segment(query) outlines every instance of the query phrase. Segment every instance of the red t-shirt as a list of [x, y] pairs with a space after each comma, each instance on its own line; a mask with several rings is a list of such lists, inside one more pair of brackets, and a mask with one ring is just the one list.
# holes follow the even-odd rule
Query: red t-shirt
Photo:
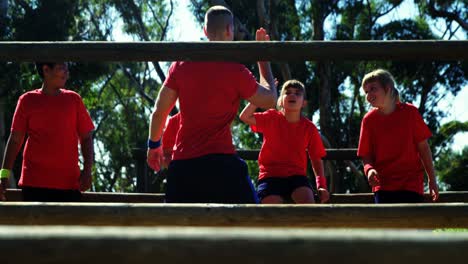
[[164, 150], [168, 150], [172, 151], [174, 147], [178, 131], [179, 131], [180, 123], [180, 113], [177, 113], [177, 114], [168, 119], [168, 121], [162, 137], [162, 146]]
[[177, 138], [173, 156], [173, 160], [189, 159], [215, 153], [234, 154], [235, 150], [232, 141], [230, 126], [237, 113], [240, 100], [253, 96], [257, 89], [258, 85], [254, 76], [244, 65], [238, 63], [224, 62], [174, 62], [171, 66], [164, 86], [174, 90], [178, 92], [180, 115], [180, 128]]
[[61, 93], [55, 97], [43, 94], [39, 88], [24, 94], [19, 98], [13, 119], [11, 131], [25, 132], [28, 136], [23, 155], [22, 175], [19, 182], [19, 186], [60, 189], [79, 189], [79, 182], [80, 172], [78, 162], [78, 150], [79, 134], [87, 133], [95, 129], [92, 121], [79, 95], [72, 91], [61, 89]]
[[305, 117], [301, 117], [300, 121], [296, 123], [292, 123], [288, 122], [282, 113], [276, 110], [271, 109], [264, 112], [254, 113], [256, 125], [251, 128], [256, 132], [263, 133], [263, 142], [258, 161], [260, 170], [259, 175], [259, 179], [270, 177], [286, 177], [296, 175], [306, 175], [307, 171], [307, 151], [311, 160], [315, 160], [320, 159], [326, 155], [326, 152], [319, 133], [315, 125]]
[[410, 104], [402, 103], [398, 103], [394, 111], [388, 115], [381, 114], [377, 109], [372, 109], [364, 116], [361, 126], [360, 139], [358, 149], [358, 156], [362, 157], [367, 156], [374, 160], [373, 166], [379, 174], [380, 185], [373, 188], [373, 192], [381, 190], [389, 191], [402, 190], [411, 191], [423, 194], [423, 178], [424, 172], [417, 147], [418, 143], [429, 138], [431, 134], [430, 130], [424, 122], [416, 107]]

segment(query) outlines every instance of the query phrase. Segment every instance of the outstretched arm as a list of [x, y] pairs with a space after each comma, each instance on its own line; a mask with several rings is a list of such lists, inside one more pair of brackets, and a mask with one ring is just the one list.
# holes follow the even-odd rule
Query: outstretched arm
[[[277, 91], [273, 75], [271, 69], [270, 62], [260, 61], [258, 64], [260, 75], [260, 82], [254, 95], [247, 99], [248, 101], [261, 108], [267, 109], [275, 107], [277, 99]], [[270, 37], [262, 27], [256, 31], [256, 41], [269, 41]]]
[[[5, 151], [2, 165], [2, 169], [7, 169], [10, 173], [13, 167], [14, 162], [22, 145], [24, 141], [25, 133], [23, 132], [14, 131], [10, 134]], [[8, 185], [8, 178], [2, 178], [0, 186], [0, 200], [5, 200], [5, 192]]]
[[420, 156], [423, 165], [428, 176], [429, 191], [433, 201], [437, 201], [439, 196], [439, 191], [434, 169], [432, 157], [432, 153], [428, 144], [427, 140], [423, 140], [417, 144], [417, 146]]

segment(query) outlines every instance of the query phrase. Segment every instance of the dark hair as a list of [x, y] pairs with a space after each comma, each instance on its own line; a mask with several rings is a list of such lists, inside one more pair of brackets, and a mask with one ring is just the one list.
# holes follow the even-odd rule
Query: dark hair
[[44, 78], [43, 70], [43, 66], [45, 65], [49, 67], [49, 68], [53, 68], [57, 63], [53, 62], [36, 62], [36, 69], [38, 73], [41, 77], [42, 78]]

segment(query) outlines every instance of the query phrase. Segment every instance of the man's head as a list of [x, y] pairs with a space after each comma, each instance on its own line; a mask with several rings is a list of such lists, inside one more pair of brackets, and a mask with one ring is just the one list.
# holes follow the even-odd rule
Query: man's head
[[204, 31], [209, 40], [214, 41], [232, 41], [234, 38], [233, 13], [227, 8], [223, 6], [217, 5], [209, 8], [205, 16], [205, 22]]

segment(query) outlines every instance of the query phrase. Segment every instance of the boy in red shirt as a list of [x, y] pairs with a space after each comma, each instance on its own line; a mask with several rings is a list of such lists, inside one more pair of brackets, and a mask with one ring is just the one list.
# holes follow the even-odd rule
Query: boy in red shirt
[[[231, 62], [189, 62], [179, 61], [172, 64], [167, 78], [160, 92], [151, 118], [148, 147], [148, 165], [158, 172], [163, 157], [160, 140], [164, 123], [175, 102], [179, 98], [180, 126], [173, 154], [173, 159], [168, 168], [166, 202], [187, 202], [202, 203], [206, 202], [227, 203], [256, 203], [256, 198], [245, 162], [237, 156], [233, 145], [230, 125], [237, 114], [240, 100], [245, 99], [265, 108], [273, 107], [276, 100], [276, 89], [269, 62], [259, 62], [261, 84], [257, 83], [252, 73], [243, 64]], [[233, 41], [233, 16], [230, 10], [222, 6], [213, 6], [206, 12], [204, 31], [210, 41]], [[257, 40], [263, 41], [270, 40], [264, 29], [259, 29], [256, 36]]]
[[291, 199], [296, 203], [315, 203], [311, 186], [306, 175], [307, 165], [307, 151], [315, 174], [319, 196], [322, 203], [327, 202], [329, 198], [324, 171], [322, 159], [326, 154], [320, 135], [315, 125], [301, 114], [302, 108], [306, 105], [304, 85], [300, 81], [290, 80], [283, 85], [278, 101], [279, 111], [273, 109], [262, 112], [256, 113], [257, 106], [251, 103], [247, 105], [241, 114], [240, 119], [251, 126], [254, 132], [263, 133], [263, 142], [258, 161], [260, 170], [258, 185], [258, 195], [262, 203], [276, 204]]
[[431, 133], [415, 106], [400, 102], [393, 77], [388, 71], [379, 69], [365, 75], [362, 84], [367, 100], [374, 108], [369, 111], [362, 120], [358, 152], [358, 156], [362, 158], [364, 165], [364, 172], [373, 190], [376, 203], [410, 203], [423, 202], [423, 182], [424, 168], [428, 176], [429, 188], [433, 201], [437, 201], [439, 192], [432, 160], [432, 154], [427, 141]]
[[[23, 155], [23, 161], [21, 177], [19, 181], [25, 201], [80, 201], [81, 197], [80, 191], [85, 191], [91, 187], [91, 174], [93, 159], [93, 148], [92, 133], [94, 126], [80, 96], [74, 92], [63, 88], [69, 76], [67, 63], [37, 63], [36, 66], [39, 74], [43, 79], [42, 87], [24, 94], [19, 98], [13, 119], [10, 135], [5, 152], [1, 173], [2, 183], [0, 189], [1, 199], [5, 199], [4, 194], [9, 174], [26, 135], [27, 138]], [[80, 142], [84, 163], [84, 169], [81, 175], [78, 161], [78, 142]]]

